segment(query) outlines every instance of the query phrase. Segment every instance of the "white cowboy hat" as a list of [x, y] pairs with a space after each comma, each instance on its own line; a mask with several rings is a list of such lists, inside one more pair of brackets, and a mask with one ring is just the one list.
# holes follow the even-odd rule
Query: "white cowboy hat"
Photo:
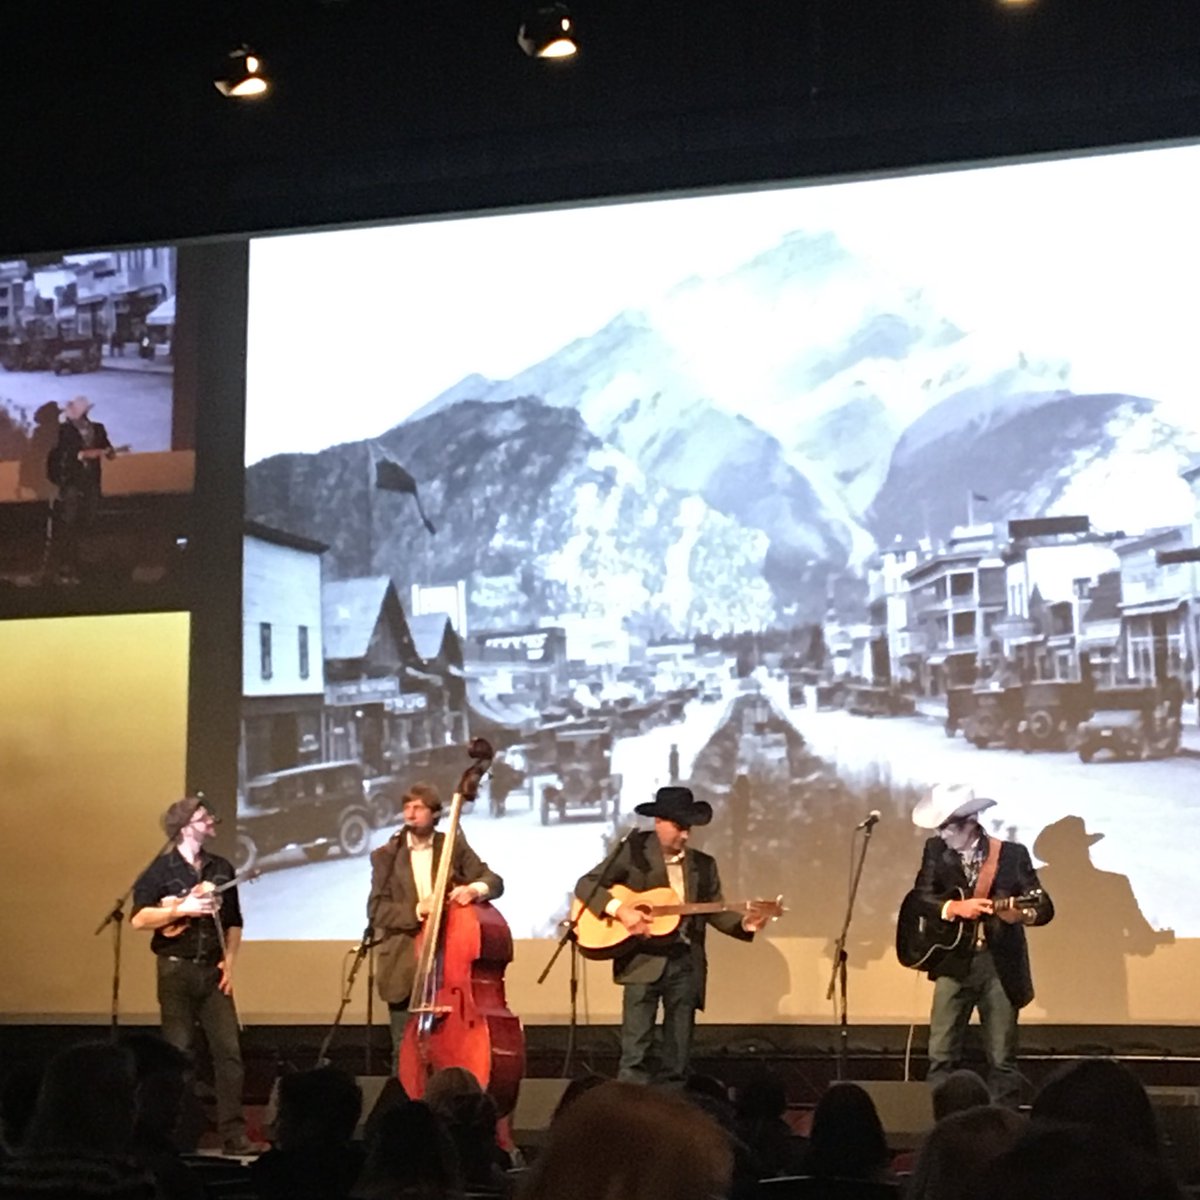
[[937, 783], [932, 786], [928, 794], [917, 803], [912, 814], [913, 824], [920, 828], [934, 830], [951, 820], [975, 815], [995, 805], [995, 800], [976, 796], [972, 788], [964, 784], [954, 783]]

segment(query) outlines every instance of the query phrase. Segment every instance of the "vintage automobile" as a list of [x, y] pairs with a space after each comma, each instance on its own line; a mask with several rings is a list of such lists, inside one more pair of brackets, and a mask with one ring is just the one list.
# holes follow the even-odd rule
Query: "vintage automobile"
[[972, 709], [962, 721], [965, 738], [981, 750], [999, 741], [1009, 748], [1018, 746], [1018, 729], [1023, 716], [1022, 690], [1020, 686], [992, 686], [975, 686]]
[[298, 847], [310, 861], [323, 858], [336, 848], [347, 857], [367, 854], [375, 822], [366, 801], [361, 765], [354, 760], [314, 764], [283, 770], [249, 779], [238, 805], [235, 859], [237, 871], [250, 870], [261, 858], [286, 848]]
[[[613, 734], [604, 722], [590, 721], [543, 731], [540, 735], [542, 758], [549, 772], [557, 777], [557, 782], [544, 784], [541, 791], [540, 820], [543, 825], [549, 825], [551, 813], [555, 812], [560, 820], [568, 816], [568, 810], [586, 809], [602, 821], [619, 814], [622, 777], [611, 772]], [[548, 747], [544, 741], [547, 735], [552, 739]]]
[[848, 686], [845, 707], [851, 713], [868, 717], [910, 715], [916, 710], [913, 699], [892, 688], [868, 685], [853, 684]]
[[954, 737], [960, 726], [964, 726], [968, 718], [975, 712], [975, 690], [973, 686], [972, 685], [949, 687], [946, 694], [947, 702], [947, 717], [944, 728], [947, 737]]
[[72, 345], [59, 350], [53, 357], [52, 368], [55, 375], [82, 373], [99, 370], [101, 365], [101, 355], [99, 345], [93, 342]]
[[1018, 725], [1018, 743], [1025, 752], [1036, 750], [1060, 750], [1073, 748], [1075, 734], [1080, 721], [1086, 717], [1090, 708], [1090, 688], [1085, 683], [1065, 681], [1032, 681], [1024, 684], [1022, 688], [1023, 715]]
[[1089, 763], [1099, 751], [1107, 751], [1116, 759], [1145, 759], [1169, 756], [1179, 751], [1181, 728], [1179, 718], [1173, 715], [1160, 690], [1151, 686], [1127, 686], [1094, 689], [1091, 715], [1079, 723], [1076, 734], [1076, 748], [1081, 761]]

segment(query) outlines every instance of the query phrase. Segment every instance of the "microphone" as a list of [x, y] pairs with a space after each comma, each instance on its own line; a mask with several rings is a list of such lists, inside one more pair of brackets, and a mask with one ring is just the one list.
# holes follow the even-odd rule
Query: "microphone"
[[872, 810], [864, 820], [854, 827], [857, 830], [871, 830], [881, 819], [882, 813], [878, 810]]

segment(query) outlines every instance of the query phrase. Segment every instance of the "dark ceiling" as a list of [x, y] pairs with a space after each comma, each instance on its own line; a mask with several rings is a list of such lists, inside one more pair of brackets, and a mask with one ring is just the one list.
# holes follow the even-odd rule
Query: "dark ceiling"
[[[0, 118], [9, 148], [0, 218], [0, 254], [228, 233], [870, 170], [1200, 135], [1200, 6], [1192, 0], [1040, 0], [1015, 9], [994, 0], [575, 0], [583, 52], [572, 64], [531, 62], [514, 44], [521, 6], [511, 0], [168, 0], [153, 4], [102, 0], [95, 3], [4, 4]], [[243, 39], [260, 50], [278, 84], [270, 99], [256, 104], [230, 102], [210, 85], [222, 53]]]

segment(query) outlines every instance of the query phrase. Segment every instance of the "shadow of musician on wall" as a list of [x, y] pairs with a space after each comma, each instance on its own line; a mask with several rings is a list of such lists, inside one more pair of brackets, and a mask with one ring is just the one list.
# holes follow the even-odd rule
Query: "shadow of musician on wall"
[[47, 475], [47, 459], [58, 440], [61, 411], [59, 405], [53, 401], [46, 401], [34, 411], [34, 422], [18, 462], [17, 483], [17, 499], [53, 501], [56, 492]]
[[1091, 860], [1091, 849], [1105, 834], [1088, 831], [1082, 817], [1069, 815], [1045, 827], [1033, 842], [1033, 856], [1046, 864], [1038, 869], [1040, 881], [1055, 903], [1055, 920], [1029, 937], [1036, 1001], [1051, 1022], [1066, 1023], [1111, 1024], [1130, 1019], [1127, 958], [1149, 956], [1160, 946], [1175, 941], [1171, 930], [1155, 930], [1142, 912], [1128, 876], [1099, 869]]

